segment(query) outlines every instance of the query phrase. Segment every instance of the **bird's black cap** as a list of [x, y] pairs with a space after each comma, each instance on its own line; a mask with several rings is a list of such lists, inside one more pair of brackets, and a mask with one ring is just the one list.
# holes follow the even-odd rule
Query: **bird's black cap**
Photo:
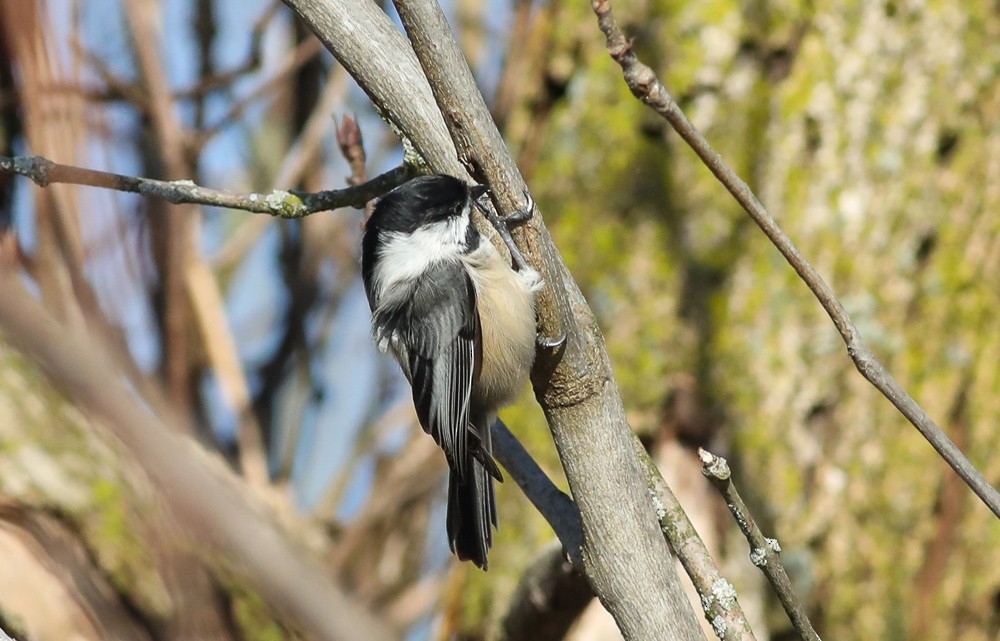
[[476, 198], [485, 188], [478, 186], [470, 187], [460, 180], [449, 175], [440, 174], [416, 177], [386, 194], [377, 204], [367, 226], [373, 226], [385, 231], [396, 231], [410, 233], [426, 223], [449, 218], [460, 214], [469, 198]]

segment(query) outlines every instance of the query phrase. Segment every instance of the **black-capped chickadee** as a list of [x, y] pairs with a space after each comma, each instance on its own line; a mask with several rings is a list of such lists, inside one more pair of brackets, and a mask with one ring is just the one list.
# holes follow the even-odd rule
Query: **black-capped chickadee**
[[[534, 360], [536, 345], [535, 295], [543, 286], [539, 276], [512, 246], [514, 269], [471, 223], [470, 213], [487, 190], [444, 174], [416, 177], [385, 195], [376, 205], [366, 225], [362, 246], [362, 275], [373, 317], [373, 335], [381, 350], [391, 351], [409, 380], [419, 423], [444, 451], [450, 469], [447, 520], [449, 543], [456, 555], [486, 570], [488, 553], [498, 521], [493, 481], [503, 479], [492, 456], [491, 427], [500, 408], [513, 402], [524, 387]], [[507, 219], [521, 222], [530, 217], [533, 206], [529, 196], [528, 208]]]

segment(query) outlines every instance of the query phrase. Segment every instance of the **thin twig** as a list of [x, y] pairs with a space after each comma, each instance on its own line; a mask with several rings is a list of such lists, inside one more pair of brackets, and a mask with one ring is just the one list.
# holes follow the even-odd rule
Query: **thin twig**
[[[344, 116], [336, 131], [337, 142], [342, 154], [347, 161], [351, 170], [351, 175], [347, 180], [350, 185], [361, 185], [367, 180], [367, 172], [366, 168], [367, 156], [364, 146], [363, 138], [356, 117]], [[367, 222], [374, 210], [374, 201], [369, 201], [365, 207], [365, 222]]]
[[703, 473], [719, 491], [742, 532], [750, 545], [750, 561], [764, 573], [795, 628], [804, 641], [820, 641], [794, 590], [790, 580], [781, 562], [779, 554], [781, 549], [776, 539], [765, 537], [757, 525], [731, 480], [731, 473], [726, 459], [712, 454], [699, 447], [699, 453], [703, 466]]
[[996, 516], [1000, 518], [1000, 492], [993, 488], [944, 432], [902, 387], [875, 356], [833, 291], [766, 210], [749, 187], [729, 166], [688, 119], [652, 70], [637, 59], [630, 42], [620, 30], [612, 13], [610, 0], [592, 0], [592, 7], [598, 18], [600, 28], [607, 38], [607, 48], [610, 55], [622, 68], [624, 78], [632, 93], [664, 118], [688, 144], [755, 222], [814, 294], [837, 328], [858, 371], [899, 410], [990, 509]]
[[260, 193], [240, 194], [198, 186], [189, 180], [165, 181], [124, 175], [59, 164], [42, 157], [0, 157], [0, 173], [12, 173], [26, 177], [43, 187], [56, 183], [64, 183], [93, 186], [159, 198], [175, 204], [196, 204], [228, 208], [289, 219], [299, 219], [317, 212], [346, 207], [363, 208], [368, 201], [387, 192], [413, 176], [413, 171], [408, 165], [401, 165], [378, 176], [361, 185], [341, 189], [310, 193], [274, 190], [267, 194]]
[[494, 455], [539, 512], [552, 527], [563, 546], [565, 552], [575, 567], [582, 570], [584, 566], [582, 555], [583, 543], [583, 533], [580, 512], [573, 499], [558, 489], [504, 423], [498, 419], [493, 426], [492, 431]]
[[637, 438], [635, 445], [645, 464], [650, 493], [662, 531], [692, 582], [701, 600], [704, 614], [719, 639], [727, 641], [755, 641], [756, 638], [738, 601], [737, 594], [731, 583], [723, 577], [709, 551], [657, 466]]
[[366, 165], [367, 157], [361, 132], [355, 117], [346, 114], [337, 128], [336, 135], [338, 145], [342, 154], [347, 161], [351, 170], [351, 175], [348, 179], [349, 185], [357, 185], [366, 181]]

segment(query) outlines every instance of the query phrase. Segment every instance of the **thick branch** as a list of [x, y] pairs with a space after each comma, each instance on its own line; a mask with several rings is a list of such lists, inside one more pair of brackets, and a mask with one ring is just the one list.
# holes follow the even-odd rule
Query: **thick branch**
[[699, 455], [703, 464], [703, 473], [719, 491], [740, 528], [750, 545], [750, 560], [763, 572], [801, 638], [805, 641], [820, 641], [820, 638], [813, 628], [780, 560], [780, 546], [777, 540], [765, 537], [757, 525], [731, 480], [731, 473], [726, 460], [699, 448]]
[[[545, 412], [571, 488], [582, 516], [584, 566], [592, 587], [616, 621], [626, 640], [664, 638], [696, 639], [703, 636], [678, 579], [671, 556], [649, 506], [642, 465], [632, 446], [633, 433], [627, 422], [618, 389], [613, 383], [609, 358], [592, 312], [566, 269], [539, 216], [518, 232], [528, 256], [536, 263], [549, 286], [541, 301], [540, 328], [547, 336], [567, 335], [567, 344], [558, 359], [542, 357], [533, 377], [536, 394]], [[522, 203], [525, 185], [495, 125], [441, 9], [435, 0], [395, 0], [395, 4], [463, 164], [479, 179], [490, 184], [498, 208], [509, 213]]]
[[744, 209], [810, 289], [830, 317], [843, 339], [850, 357], [861, 374], [899, 410], [990, 509], [1000, 518], [1000, 492], [993, 488], [944, 432], [902, 387], [875, 356], [833, 291], [766, 210], [746, 183], [735, 173], [692, 124], [651, 69], [637, 59], [629, 41], [620, 30], [613, 15], [610, 0], [592, 0], [592, 7], [598, 18], [600, 28], [606, 37], [609, 54], [622, 68], [625, 81], [634, 95], [663, 117], [689, 145]]
[[0, 173], [12, 173], [26, 177], [43, 187], [56, 183], [84, 185], [140, 194], [165, 200], [174, 204], [195, 204], [228, 208], [289, 219], [301, 218], [317, 212], [344, 207], [363, 208], [367, 202], [387, 192], [413, 176], [413, 168], [403, 165], [382, 174], [363, 184], [342, 189], [309, 193], [275, 190], [267, 194], [240, 194], [198, 186], [189, 180], [165, 181], [106, 172], [55, 163], [43, 157], [0, 157]]
[[297, 13], [364, 90], [380, 113], [409, 141], [430, 167], [439, 172], [461, 177], [465, 175], [441, 115], [434, 102], [431, 90], [405, 37], [377, 2], [350, 0], [282, 0]]

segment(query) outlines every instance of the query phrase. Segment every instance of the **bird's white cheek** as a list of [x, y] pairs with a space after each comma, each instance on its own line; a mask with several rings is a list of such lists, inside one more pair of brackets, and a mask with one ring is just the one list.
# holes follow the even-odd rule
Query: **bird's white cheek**
[[374, 271], [374, 286], [377, 297], [381, 297], [396, 284], [419, 277], [433, 264], [439, 261], [458, 260], [462, 255], [462, 248], [467, 231], [469, 222], [466, 217], [458, 217], [432, 224], [408, 234], [399, 232], [387, 234], [379, 253], [379, 260]]

